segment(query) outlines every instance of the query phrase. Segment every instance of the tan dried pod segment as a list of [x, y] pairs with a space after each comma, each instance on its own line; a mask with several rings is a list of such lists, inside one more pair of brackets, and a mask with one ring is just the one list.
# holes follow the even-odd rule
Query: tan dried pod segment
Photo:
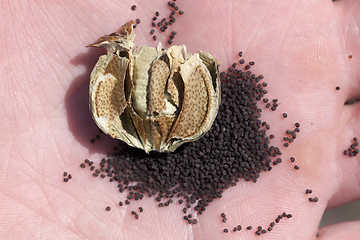
[[164, 52], [160, 42], [157, 48], [144, 46], [139, 49], [134, 47], [133, 20], [122, 26], [117, 32], [101, 37], [94, 43], [86, 47], [103, 47], [107, 48], [107, 54], [100, 57], [91, 74], [90, 88], [89, 93], [90, 109], [93, 119], [102, 131], [114, 138], [119, 139], [134, 147], [140, 148], [146, 151], [173, 152], [183, 143], [197, 140], [209, 130], [216, 116], [219, 107], [221, 91], [220, 86], [219, 67], [220, 63], [208, 53], [201, 51], [193, 55], [187, 53], [185, 45], [173, 46]]

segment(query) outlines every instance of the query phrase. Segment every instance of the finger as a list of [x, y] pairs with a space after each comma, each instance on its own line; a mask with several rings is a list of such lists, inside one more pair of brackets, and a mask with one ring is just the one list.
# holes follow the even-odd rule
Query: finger
[[345, 222], [331, 225], [324, 227], [319, 230], [319, 240], [325, 239], [327, 240], [348, 239], [358, 239], [359, 233], [360, 221], [355, 221], [351, 222]]
[[[360, 155], [352, 158], [348, 156], [344, 155], [343, 151], [349, 148], [352, 143], [352, 139], [357, 136], [360, 141], [360, 103], [351, 105], [339, 106], [342, 110], [339, 109], [342, 114], [340, 119], [339, 126], [343, 126], [339, 129], [337, 141], [337, 166], [339, 170], [336, 178], [339, 179], [337, 187], [333, 188], [334, 194], [330, 200], [328, 206], [330, 208], [350, 202], [360, 198], [360, 190], [359, 192], [360, 179], [356, 177], [359, 173], [360, 169], [359, 170]], [[359, 68], [360, 60], [360, 52], [359, 33], [357, 30], [360, 24], [360, 5], [358, 1], [348, 0], [350, 1], [342, 1], [334, 2], [336, 13], [339, 17], [340, 36], [344, 39], [341, 48], [343, 48], [343, 53], [340, 57], [340, 72], [343, 72], [338, 80], [340, 88], [339, 94], [341, 101], [339, 104], [350, 99], [360, 99], [360, 73]], [[350, 54], [353, 57], [349, 58]]]
[[360, 99], [360, 67], [359, 69], [360, 61], [360, 46], [359, 42], [360, 36], [358, 31], [360, 24], [360, 2], [355, 0], [347, 0], [345, 1], [338, 1], [334, 2], [335, 16], [338, 20], [338, 24], [340, 40], [341, 44], [341, 51], [343, 53], [338, 56], [340, 60], [339, 70], [343, 73], [342, 78], [338, 81], [345, 88], [343, 89], [347, 94], [347, 99]]

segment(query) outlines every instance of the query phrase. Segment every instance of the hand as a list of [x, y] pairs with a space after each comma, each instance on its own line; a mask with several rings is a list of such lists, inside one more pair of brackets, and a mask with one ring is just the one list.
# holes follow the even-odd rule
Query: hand
[[[152, 41], [150, 23], [155, 11], [159, 11], [162, 17], [167, 17], [170, 12], [166, 2], [136, 1], [137, 9], [132, 12], [129, 0], [114, 1], [67, 1], [19, 4], [15, 1], [3, 3], [1, 70], [2, 74], [1, 107], [4, 116], [1, 127], [0, 150], [2, 154], [0, 200], [2, 207], [0, 232], [3, 239], [177, 239], [257, 239], [254, 229], [259, 225], [266, 228], [282, 212], [292, 214], [292, 218], [279, 221], [271, 232], [266, 233], [267, 239], [314, 239], [324, 210], [359, 199], [358, 157], [344, 156], [343, 151], [351, 145], [353, 137], [359, 137], [359, 104], [344, 105], [345, 101], [358, 97], [360, 90], [358, 82], [360, 49], [359, 44], [360, 4], [356, 1], [283, 1], [190, 1], [175, 1], [185, 14], [177, 17], [171, 29], [178, 32], [174, 40], [175, 45], [186, 44], [188, 51], [194, 53], [200, 49], [210, 53], [222, 62], [221, 71], [240, 59], [236, 54], [242, 50], [246, 61], [256, 61], [252, 71], [265, 76], [269, 99], [277, 98], [281, 104], [275, 112], [264, 108], [262, 119], [268, 122], [275, 137], [271, 143], [281, 148], [283, 162], [271, 171], [262, 173], [256, 184], [242, 180], [237, 185], [225, 191], [222, 198], [214, 201], [199, 218], [196, 226], [186, 224], [182, 217], [182, 205], [175, 204], [166, 208], [158, 208], [152, 197], [120, 207], [116, 204], [127, 196], [118, 192], [115, 184], [111, 184], [105, 179], [92, 178], [89, 170], [78, 167], [87, 158], [98, 163], [118, 142], [103, 135], [93, 144], [89, 141], [99, 132], [88, 111], [88, 88], [90, 73], [98, 58], [105, 50], [84, 48], [99, 37], [114, 31], [129, 20], [138, 18], [142, 20], [135, 30], [137, 45], [157, 46], [158, 40], [165, 44], [171, 31], [162, 34], [157, 30], [157, 41]], [[348, 222], [325, 227], [319, 230], [320, 239], [351, 239], [358, 235], [359, 222]], [[283, 147], [285, 130], [294, 128], [295, 121], [301, 124], [297, 139], [287, 148]], [[145, 209], [137, 221], [130, 212], [140, 206]], [[61, 180], [64, 170], [74, 177], [67, 184]], [[219, 215], [226, 212], [228, 220], [224, 225]], [[231, 228], [242, 224], [243, 230], [233, 233]], [[308, 197], [318, 197], [318, 203], [309, 202]], [[313, 189], [312, 195], [305, 195], [305, 189]], [[289, 115], [285, 120], [281, 115], [284, 111]], [[230, 229], [228, 235], [223, 232], [224, 228]], [[290, 162], [289, 157], [295, 157], [295, 163]], [[105, 206], [110, 206], [112, 211], [105, 211]], [[250, 225], [254, 228], [250, 231], [244, 229]], [[293, 168], [295, 164], [301, 168], [297, 171]]]

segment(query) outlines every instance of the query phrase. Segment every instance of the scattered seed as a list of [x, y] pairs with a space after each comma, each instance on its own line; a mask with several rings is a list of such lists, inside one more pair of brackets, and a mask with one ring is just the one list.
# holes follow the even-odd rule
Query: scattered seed
[[106, 211], [111, 211], [111, 207], [109, 206], [107, 206], [106, 209]]
[[131, 10], [135, 11], [136, 9], [136, 5], [132, 5]]

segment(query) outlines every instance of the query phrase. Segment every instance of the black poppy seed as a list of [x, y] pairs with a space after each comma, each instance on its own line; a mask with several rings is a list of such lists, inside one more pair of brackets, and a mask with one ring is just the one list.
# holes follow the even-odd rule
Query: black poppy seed
[[72, 175], [70, 174], [68, 174], [68, 179], [72, 179]]
[[257, 230], [258, 228], [258, 231], [260, 231], [262, 230], [262, 226], [258, 226]]
[[125, 204], [129, 205], [131, 203], [129, 202], [131, 201], [127, 200], [126, 199]]
[[295, 170], [299, 170], [299, 166], [295, 165], [294, 168]]
[[172, 31], [171, 33], [172, 35], [176, 35], [178, 33], [176, 31]]
[[139, 207], [139, 211], [142, 212], [143, 212], [143, 208], [141, 207]]
[[80, 166], [81, 168], [85, 168], [85, 164], [81, 163]]
[[225, 213], [221, 213], [221, 217], [224, 218], [226, 217], [226, 214]]
[[171, 35], [169, 36], [170, 40], [174, 39], [174, 35]]
[[164, 207], [164, 203], [160, 203], [159, 202], [158, 207]]
[[68, 175], [67, 172], [64, 172], [63, 175], [65, 177]]
[[242, 227], [241, 225], [238, 225], [237, 228], [238, 231], [241, 231]]
[[238, 54], [239, 57], [242, 57], [243, 53], [241, 50]]
[[224, 223], [226, 223], [227, 219], [228, 218], [223, 218], [222, 221]]
[[97, 140], [100, 140], [100, 135], [97, 135], [95, 136]]
[[318, 202], [318, 197], [314, 197], [313, 200], [314, 202]]
[[160, 27], [162, 26], [163, 22], [161, 22], [161, 21], [157, 23], [157, 26]]
[[155, 22], [153, 22], [151, 23], [152, 27], [155, 27], [156, 26]]
[[284, 146], [287, 147], [289, 146], [289, 143], [284, 143]]
[[252, 66], [256, 63], [254, 61], [250, 61], [249, 64], [251, 66]]
[[168, 40], [168, 43], [171, 44], [174, 42], [172, 40]]
[[139, 18], [138, 18], [134, 21], [136, 21], [136, 24], [140, 24], [140, 22], [141, 22]]
[[292, 218], [292, 214], [287, 214], [286, 217], [288, 218]]
[[280, 218], [279, 217], [275, 219], [275, 222], [278, 223], [280, 222]]
[[139, 219], [139, 215], [137, 213], [135, 216], [135, 219]]
[[246, 61], [242, 59], [240, 60], [239, 61], [240, 64], [244, 64], [245, 62]]
[[313, 198], [310, 197], [308, 200], [311, 202], [313, 202]]
[[273, 229], [273, 227], [268, 227], [268, 231], [272, 231]]
[[161, 32], [164, 32], [165, 30], [164, 26], [163, 28], [162, 26], [160, 29]]
[[281, 115], [285, 118], [287, 118], [287, 114], [285, 113], [284, 113]]
[[247, 229], [247, 230], [251, 230], [252, 228], [252, 226], [248, 226]]
[[275, 226], [275, 222], [271, 222], [270, 225], [270, 227], [274, 227]]
[[183, 208], [183, 212], [186, 213], [187, 213], [187, 208]]
[[334, 89], [339, 90], [340, 90], [340, 87], [338, 86]]
[[224, 233], [228, 233], [228, 229], [226, 228], [224, 229], [223, 230]]
[[65, 182], [68, 182], [69, 179], [67, 178], [63, 178], [64, 183]]
[[197, 224], [197, 219], [193, 219], [192, 222], [194, 225]]
[[271, 139], [273, 139], [275, 136], [271, 134], [269, 137]]
[[106, 209], [106, 211], [111, 211], [111, 207], [109, 206], [107, 206]]
[[261, 231], [256, 231], [255, 234], [259, 236], [261, 235]]
[[184, 13], [184, 11], [180, 10], [178, 13], [181, 15], [185, 14]]
[[151, 35], [153, 35], [155, 31], [153, 28], [150, 32]]
[[233, 232], [236, 232], [238, 230], [237, 227], [234, 227], [233, 230]]
[[155, 34], [153, 37], [154, 42], [155, 41], [157, 40], [157, 36]]
[[174, 15], [176, 13], [173, 9], [173, 11], [171, 11], [171, 15]]
[[95, 143], [95, 139], [91, 139], [90, 141], [91, 143]]
[[119, 203], [119, 206], [123, 206], [123, 202], [121, 200]]
[[300, 126], [300, 125], [297, 121], [297, 123], [295, 123], [295, 125], [298, 129]]
[[159, 12], [157, 10], [155, 13], [156, 16], [159, 16]]
[[132, 5], [131, 7], [131, 11], [132, 9], [133, 11], [136, 9], [136, 5]]
[[261, 229], [261, 234], [265, 234], [266, 232], [266, 230], [264, 228], [262, 231]]
[[246, 65], [245, 68], [245, 70], [249, 70], [251, 66], [250, 65]]
[[132, 216], [133, 215], [136, 215], [137, 213], [135, 211], [131, 211]]
[[188, 216], [185, 215], [183, 218], [186, 220], [188, 220]]

